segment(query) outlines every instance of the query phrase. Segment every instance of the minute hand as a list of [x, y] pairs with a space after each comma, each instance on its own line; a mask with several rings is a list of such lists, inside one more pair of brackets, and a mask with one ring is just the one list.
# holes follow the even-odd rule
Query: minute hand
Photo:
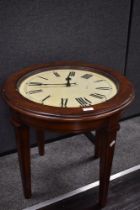
[[[28, 85], [31, 86], [40, 86], [47, 85], [45, 86], [50, 85], [63, 85], [67, 86], [67, 83], [57, 83], [59, 84], [50, 83], [52, 84], [46, 83], [33, 82], [29, 82]], [[75, 85], [78, 83], [71, 83], [69, 84]]]

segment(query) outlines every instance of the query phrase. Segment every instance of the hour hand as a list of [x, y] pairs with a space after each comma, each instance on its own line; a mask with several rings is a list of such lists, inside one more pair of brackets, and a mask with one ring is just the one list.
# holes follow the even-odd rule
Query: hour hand
[[76, 74], [74, 73], [76, 72], [72, 71], [70, 72], [69, 72], [68, 76], [66, 78], [67, 83], [66, 84], [67, 87], [71, 86], [72, 83], [70, 83], [71, 77], [72, 77]]
[[66, 79], [67, 83], [66, 84], [67, 87], [71, 86], [70, 80], [72, 79], [68, 76]]

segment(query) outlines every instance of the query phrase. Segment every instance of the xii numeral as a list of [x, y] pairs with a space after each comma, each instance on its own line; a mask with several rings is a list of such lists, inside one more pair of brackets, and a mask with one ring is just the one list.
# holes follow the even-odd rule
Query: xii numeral
[[70, 71], [72, 72], [69, 72], [69, 76], [71, 77], [75, 76], [75, 72], [74, 71]]

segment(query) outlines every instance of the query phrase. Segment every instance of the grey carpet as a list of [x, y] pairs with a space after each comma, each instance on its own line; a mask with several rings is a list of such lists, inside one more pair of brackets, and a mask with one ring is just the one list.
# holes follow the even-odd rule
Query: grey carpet
[[[22, 189], [20, 176], [18, 163], [17, 154], [13, 154], [5, 156], [0, 158], [0, 210], [19, 210], [49, 199], [62, 194], [66, 193], [83, 186], [98, 180], [99, 160], [93, 160], [94, 147], [90, 141], [83, 135], [79, 135], [46, 145], [46, 153], [44, 157], [39, 157], [37, 148], [31, 149], [32, 169], [32, 188], [33, 194], [31, 199], [24, 199], [22, 192]], [[131, 167], [140, 164], [140, 131], [139, 133], [140, 126], [140, 116], [123, 122], [121, 122], [121, 128], [118, 133], [117, 142], [116, 146], [112, 172], [113, 174]]]

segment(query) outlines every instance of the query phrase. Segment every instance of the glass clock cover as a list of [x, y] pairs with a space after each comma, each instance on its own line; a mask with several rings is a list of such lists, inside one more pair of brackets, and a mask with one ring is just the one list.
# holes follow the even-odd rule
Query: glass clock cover
[[34, 71], [29, 74], [25, 75], [18, 83], [18, 90], [21, 95], [31, 101], [44, 105], [56, 107], [70, 108], [75, 107], [88, 107], [97, 104], [102, 103], [112, 98], [116, 95], [118, 90], [116, 85], [114, 81], [105, 75], [96, 72], [84, 70], [75, 69], [71, 69], [65, 68], [67, 69], [58, 69], [38, 71]]

